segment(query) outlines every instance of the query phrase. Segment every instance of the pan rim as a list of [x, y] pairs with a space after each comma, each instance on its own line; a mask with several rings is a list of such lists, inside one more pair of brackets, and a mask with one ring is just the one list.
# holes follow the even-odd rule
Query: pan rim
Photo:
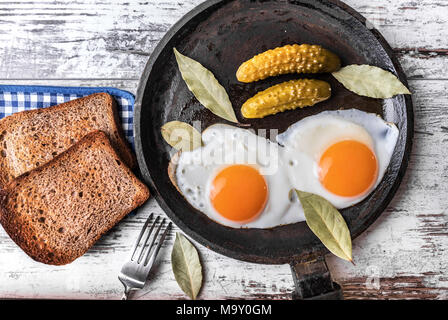
[[[302, 254], [295, 256], [279, 256], [274, 258], [263, 257], [257, 254], [253, 255], [226, 248], [207, 239], [184, 223], [173, 211], [159, 192], [152, 178], [143, 153], [143, 146], [141, 138], [141, 119], [142, 103], [147, 81], [157, 59], [167, 44], [190, 20], [204, 11], [215, 5], [232, 1], [233, 0], [207, 0], [191, 10], [172, 26], [157, 45], [146, 64], [138, 85], [134, 110], [134, 137], [136, 153], [141, 175], [150, 188], [152, 195], [163, 210], [178, 227], [189, 236], [202, 245], [216, 252], [235, 259], [248, 262], [268, 264], [284, 264], [299, 260], [306, 260], [329, 252], [324, 248], [312, 249], [306, 257]], [[352, 234], [352, 240], [357, 237], [373, 224], [384, 211], [393, 199], [402, 181], [408, 165], [413, 144], [414, 122], [413, 104], [410, 96], [405, 96], [404, 101], [406, 108], [406, 136], [404, 149], [400, 167], [397, 171], [397, 175], [386, 197], [379, 208]], [[377, 40], [391, 61], [400, 80], [408, 87], [407, 80], [403, 70], [391, 47], [378, 30], [366, 28]], [[339, 0], [318, 0], [318, 2], [336, 6], [350, 15], [364, 25], [366, 24], [366, 19], [354, 9]]]

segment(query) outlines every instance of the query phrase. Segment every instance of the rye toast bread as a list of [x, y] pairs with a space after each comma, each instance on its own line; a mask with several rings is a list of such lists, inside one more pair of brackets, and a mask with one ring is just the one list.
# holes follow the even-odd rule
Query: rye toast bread
[[149, 196], [149, 191], [123, 162], [109, 142], [106, 134], [100, 131], [96, 131], [87, 135], [79, 142], [47, 163], [20, 176], [13, 180], [0, 191], [0, 222], [11, 238], [33, 259], [47, 264], [60, 265], [69, 263], [82, 255], [106, 232], [130, 212], [145, 202]]
[[45, 163], [70, 147], [87, 134], [96, 130], [100, 130], [106, 133], [112, 145], [126, 164], [133, 169], [136, 163], [135, 157], [129, 147], [125, 138], [120, 123], [116, 103], [108, 93], [97, 93], [51, 107], [19, 112], [0, 120], [0, 189], [16, 177]]

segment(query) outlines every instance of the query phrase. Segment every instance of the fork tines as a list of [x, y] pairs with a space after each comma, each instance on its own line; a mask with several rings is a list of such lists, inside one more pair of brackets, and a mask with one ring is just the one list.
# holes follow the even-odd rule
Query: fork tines
[[[166, 221], [164, 217], [159, 224], [160, 217], [156, 217], [154, 221], [151, 221], [154, 215], [152, 212], [144, 224], [144, 225], [131, 252], [131, 257], [123, 266], [118, 276], [119, 279], [124, 286], [125, 290], [122, 300], [127, 300], [131, 290], [142, 289], [146, 282], [150, 271], [154, 263], [158, 253], [171, 227], [172, 223], [170, 222], [167, 224], [165, 230], [162, 229], [165, 227]], [[162, 234], [157, 241], [157, 239], [162, 230]]]
[[[153, 263], [157, 255], [159, 250], [167, 235], [171, 226], [171, 222], [169, 222], [165, 230], [159, 240], [155, 247], [154, 244], [162, 228], [165, 224], [167, 218], [163, 218], [155, 232], [154, 236], [152, 234], [160, 219], [158, 215], [151, 225], [151, 221], [154, 215], [152, 212], [146, 221], [142, 229], [132, 250], [131, 261], [141, 264], [146, 267]], [[142, 237], [144, 239], [142, 242]], [[139, 253], [136, 255], [137, 251]]]

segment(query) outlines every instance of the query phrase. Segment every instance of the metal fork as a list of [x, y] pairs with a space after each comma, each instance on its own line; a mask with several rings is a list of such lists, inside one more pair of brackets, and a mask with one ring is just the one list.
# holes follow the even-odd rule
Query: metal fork
[[[160, 248], [172, 224], [170, 221], [156, 245], [154, 246], [155, 241], [162, 227], [165, 223], [166, 219], [164, 218], [157, 229], [149, 245], [148, 243], [155, 226], [159, 220], [159, 215], [150, 226], [150, 222], [154, 214], [151, 213], [144, 225], [132, 250], [132, 253], [129, 261], [124, 264], [118, 277], [124, 286], [124, 293], [121, 300], [127, 300], [132, 289], [133, 290], [142, 289], [146, 282], [149, 273], [154, 263]], [[140, 247], [139, 253], [136, 256], [137, 249]], [[143, 242], [141, 241], [145, 233], [146, 235]]]

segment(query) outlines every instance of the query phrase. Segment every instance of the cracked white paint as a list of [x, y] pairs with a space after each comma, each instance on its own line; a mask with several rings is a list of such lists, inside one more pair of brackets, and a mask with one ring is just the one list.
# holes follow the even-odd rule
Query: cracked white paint
[[[334, 279], [343, 284], [347, 298], [429, 298], [448, 299], [448, 163], [448, 115], [446, 111], [448, 86], [448, 4], [443, 0], [347, 0], [346, 2], [365, 16], [380, 30], [395, 50], [409, 78], [414, 101], [415, 115], [415, 140], [409, 168], [400, 189], [389, 207], [377, 221], [354, 242], [355, 266], [332, 256], [326, 257]], [[0, 83], [21, 84], [111, 86], [134, 92], [149, 54], [170, 26], [202, 0], [176, 1], [148, 1], [147, 5], [139, 1], [118, 1], [82, 0], [71, 2], [48, 0], [35, 3], [29, 0], [17, 2], [2, 1], [0, 8]], [[154, 200], [150, 200], [139, 215], [127, 218], [105, 236], [84, 256], [67, 266], [53, 267], [34, 262], [23, 253], [0, 228], [0, 297], [83, 298], [117, 299], [121, 297], [122, 289], [117, 274], [131, 247], [135, 237], [149, 212], [163, 213]], [[243, 298], [289, 298], [293, 285], [288, 265], [275, 266], [246, 263], [227, 258], [197, 245], [204, 268], [204, 286], [199, 298], [206, 299]], [[135, 296], [144, 299], [180, 299], [186, 297], [177, 286], [171, 271], [170, 254], [175, 228], [162, 248], [157, 264], [145, 289]], [[415, 290], [416, 285], [426, 290]]]

